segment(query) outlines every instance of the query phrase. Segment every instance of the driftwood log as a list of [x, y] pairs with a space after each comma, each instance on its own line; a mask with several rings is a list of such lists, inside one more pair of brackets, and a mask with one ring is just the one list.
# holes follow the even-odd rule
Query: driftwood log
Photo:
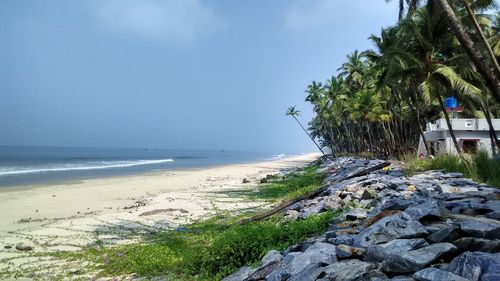
[[[318, 189], [308, 194], [306, 194], [297, 198], [283, 202], [268, 211], [250, 218], [245, 219], [240, 221], [239, 224], [246, 224], [244, 223], [259, 221], [263, 219], [273, 215], [291, 205], [306, 199], [314, 198], [326, 190], [331, 184], [329, 185], [325, 185]], [[383, 162], [378, 164], [342, 178], [334, 182], [335, 183], [347, 180], [349, 179], [366, 175], [374, 171], [381, 169], [390, 165], [390, 162]]]

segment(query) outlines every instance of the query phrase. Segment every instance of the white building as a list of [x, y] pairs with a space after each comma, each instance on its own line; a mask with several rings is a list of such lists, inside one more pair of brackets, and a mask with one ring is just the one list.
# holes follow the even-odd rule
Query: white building
[[[472, 153], [479, 149], [485, 149], [491, 153], [491, 141], [489, 131], [489, 127], [486, 119], [474, 119], [454, 118], [456, 119], [451, 119], [452, 127], [460, 147], [466, 153]], [[433, 123], [427, 123], [426, 130], [424, 134], [429, 147], [429, 154], [436, 155], [444, 153], [453, 154], [457, 154], [457, 152], [452, 139], [445, 119], [440, 119]], [[428, 156], [421, 136], [420, 138], [417, 155], [421, 155]], [[497, 135], [500, 137], [500, 119], [493, 119], [492, 122]]]

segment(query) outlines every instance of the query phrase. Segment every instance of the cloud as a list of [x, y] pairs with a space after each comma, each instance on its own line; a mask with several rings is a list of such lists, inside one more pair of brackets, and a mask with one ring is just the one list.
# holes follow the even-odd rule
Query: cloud
[[284, 18], [286, 27], [291, 30], [298, 31], [304, 31], [324, 26], [334, 20], [334, 15], [337, 10], [342, 9], [341, 5], [344, 0], [340, 1], [330, 0], [298, 0], [292, 2], [290, 6], [286, 9]]
[[157, 38], [161, 38], [192, 39], [201, 34], [223, 31], [229, 28], [228, 22], [207, 5], [200, 0], [99, 0], [97, 8], [97, 17], [100, 23], [105, 27], [115, 31], [126, 32], [132, 32], [140, 35]]

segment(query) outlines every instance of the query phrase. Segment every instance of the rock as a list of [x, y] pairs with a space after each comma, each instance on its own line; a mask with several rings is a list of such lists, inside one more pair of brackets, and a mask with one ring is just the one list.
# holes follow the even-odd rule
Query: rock
[[469, 280], [462, 277], [446, 271], [440, 269], [434, 268], [427, 268], [416, 272], [413, 276], [413, 278], [418, 281], [466, 281]]
[[286, 281], [315, 281], [317, 278], [323, 271], [324, 270], [321, 263], [314, 263], [316, 264], [311, 264], [307, 266], [299, 272], [295, 274], [291, 275], [291, 277]]
[[359, 220], [363, 219], [367, 217], [367, 211], [359, 208], [355, 208], [357, 209], [353, 209], [346, 213], [346, 219], [349, 220]]
[[251, 181], [246, 178], [244, 178], [242, 182], [242, 183], [246, 184], [244, 183], [251, 183], [249, 182]]
[[261, 185], [262, 184], [268, 183], [268, 179], [266, 178], [262, 178], [260, 181]]
[[377, 275], [377, 273], [371, 271], [376, 269], [376, 265], [372, 263], [365, 262], [355, 259], [351, 259], [343, 261], [334, 263], [324, 268], [325, 275], [322, 280], [340, 280], [344, 281], [365, 280], [369, 280], [370, 275]]
[[459, 234], [457, 231], [457, 227], [450, 225], [449, 227], [439, 230], [431, 234], [426, 238], [429, 242], [434, 243], [447, 242], [452, 241], [458, 238], [459, 238]]
[[404, 177], [405, 174], [400, 170], [392, 170], [389, 172], [389, 176], [394, 177]]
[[364, 260], [372, 262], [382, 262], [386, 258], [393, 254], [404, 252], [427, 246], [430, 245], [422, 238], [417, 238], [415, 239], [396, 239], [391, 241], [384, 244], [369, 246], [366, 250]]
[[290, 274], [293, 275], [301, 271], [309, 265], [311, 264], [320, 263], [330, 264], [337, 261], [336, 252], [336, 247], [331, 244], [318, 242], [307, 248], [307, 250], [300, 254], [296, 256], [292, 261], [290, 265], [291, 267]]
[[18, 243], [20, 244], [17, 244], [15, 248], [17, 249], [15, 250], [22, 251], [31, 251], [33, 250], [33, 246], [22, 243]]
[[480, 252], [466, 252], [454, 258], [446, 269], [446, 271], [450, 272], [465, 278], [469, 280], [476, 281], [498, 281], [500, 274], [500, 255]]
[[453, 172], [451, 173], [447, 173], [442, 175], [441, 177], [444, 178], [459, 178], [463, 177], [463, 174], [458, 172]]
[[328, 239], [336, 238], [337, 236], [336, 231], [328, 231], [326, 232], [325, 233], [325, 239], [329, 240]]
[[361, 200], [364, 200], [373, 199], [377, 197], [376, 193], [373, 190], [365, 189], [362, 193], [360, 197]]
[[289, 246], [286, 251], [287, 255], [294, 252], [303, 252], [307, 250], [313, 243], [305, 241], [306, 242], [303, 242]]
[[262, 258], [261, 262], [261, 266], [264, 266], [272, 262], [279, 262], [283, 260], [283, 256], [279, 252], [275, 250], [271, 250]]
[[318, 202], [320, 203], [315, 204], [310, 207], [304, 208], [298, 217], [304, 219], [312, 215], [318, 214], [324, 210], [324, 203], [322, 202]]
[[12, 246], [10, 245], [6, 245], [5, 244], [4, 249], [12, 249]]
[[500, 220], [500, 212], [496, 211], [498, 212], [492, 212], [488, 214], [487, 215], [488, 218]]
[[413, 205], [416, 205], [415, 202], [401, 198], [393, 198], [386, 201], [379, 207], [380, 212], [381, 211], [386, 210], [404, 210]]
[[478, 188], [474, 186], [458, 185], [460, 184], [458, 184], [454, 186], [450, 184], [445, 184], [443, 183], [438, 185], [440, 186], [437, 188], [438, 192], [443, 193], [461, 193], [478, 191]]
[[466, 211], [470, 213], [472, 212], [476, 213], [481, 214], [487, 213], [491, 211], [486, 204], [483, 204], [483, 199], [477, 198], [467, 198], [463, 199], [450, 201], [447, 201], [445, 204], [447, 209], [451, 210], [454, 213], [458, 214], [462, 213]]
[[428, 232], [422, 224], [405, 213], [405, 212], [391, 216], [386, 217], [378, 221], [374, 224], [360, 232], [356, 237], [354, 243], [355, 246], [359, 246], [366, 247], [371, 245], [384, 243], [394, 239], [405, 238], [415, 238], [424, 236], [428, 234]]
[[336, 253], [337, 253], [338, 258], [342, 259], [349, 258], [358, 258], [364, 256], [365, 250], [364, 248], [354, 247], [348, 245], [340, 244], [341, 245], [337, 245]]
[[414, 272], [420, 270], [424, 268], [437, 259], [442, 255], [451, 251], [456, 250], [456, 248], [454, 245], [447, 243], [437, 243], [419, 249], [403, 252], [393, 254], [386, 258], [382, 264], [382, 269], [384, 272], [399, 273], [405, 273]]
[[405, 211], [409, 216], [417, 220], [420, 220], [426, 217], [441, 217], [442, 213], [439, 206], [437, 204], [435, 200], [430, 200], [421, 204], [411, 207], [407, 208]]
[[413, 277], [403, 275], [400, 275], [396, 276], [390, 279], [392, 281], [415, 281], [415, 279], [411, 278]]
[[224, 281], [240, 281], [244, 280], [250, 276], [250, 275], [256, 271], [257, 270], [246, 266], [242, 266], [244, 267], [241, 267], [232, 274], [221, 280]]
[[298, 211], [294, 210], [289, 210], [285, 211], [285, 216], [290, 219], [295, 220], [299, 218], [300, 217], [300, 213]]
[[289, 277], [290, 279], [290, 268], [289, 266], [286, 266], [279, 268], [267, 276], [265, 280], [268, 281], [286, 281]]
[[500, 252], [500, 240], [490, 240], [481, 238], [467, 237], [463, 237], [452, 242], [457, 248], [459, 252], [472, 251], [477, 251], [493, 253]]
[[460, 229], [469, 235], [473, 237], [492, 239], [497, 239], [500, 235], [500, 223], [491, 222], [487, 222], [476, 220], [468, 220], [460, 223]]
[[327, 210], [337, 210], [341, 208], [343, 208], [342, 207], [339, 201], [335, 198], [329, 198], [324, 201], [326, 211]]
[[244, 281], [255, 281], [264, 279], [274, 271], [284, 266], [284, 262], [276, 262], [272, 261], [263, 266], [262, 266], [257, 269], [251, 274], [246, 278], [245, 277]]
[[500, 200], [496, 200], [494, 201], [490, 201], [485, 203], [486, 207], [490, 209], [492, 213], [493, 212], [500, 212]]
[[354, 239], [352, 235], [348, 234], [343, 234], [339, 236], [331, 239], [328, 239], [328, 242], [333, 244], [336, 245], [343, 244], [352, 246], [354, 241]]

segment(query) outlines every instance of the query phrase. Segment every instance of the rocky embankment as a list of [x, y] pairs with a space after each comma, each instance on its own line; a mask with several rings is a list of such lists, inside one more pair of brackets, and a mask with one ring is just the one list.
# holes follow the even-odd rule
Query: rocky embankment
[[[326, 189], [317, 196], [295, 203], [284, 210], [285, 215], [293, 219], [301, 219], [316, 213], [343, 208], [352, 208], [348, 212], [334, 220], [326, 233], [290, 247], [282, 252], [272, 250], [264, 256], [258, 268], [243, 267], [224, 279], [225, 281], [242, 280], [416, 280], [476, 280], [487, 281], [500, 280], [500, 190], [466, 179], [459, 173], [444, 173], [440, 171], [430, 171], [407, 178], [400, 169], [384, 165], [383, 161], [346, 158], [339, 158], [325, 162], [319, 171], [328, 175], [325, 181]], [[375, 168], [381, 168], [367, 174], [363, 172]]]

